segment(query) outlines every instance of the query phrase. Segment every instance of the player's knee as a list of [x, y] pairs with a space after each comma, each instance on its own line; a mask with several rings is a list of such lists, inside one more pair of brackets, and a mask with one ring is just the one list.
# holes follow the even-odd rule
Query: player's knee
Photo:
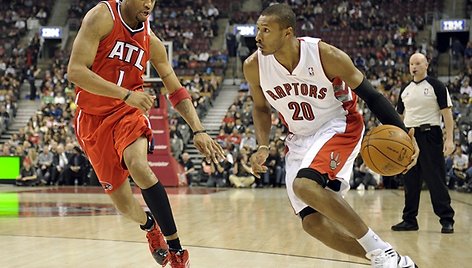
[[123, 199], [123, 202], [116, 202], [115, 205], [116, 208], [121, 214], [126, 215], [126, 216], [131, 214], [133, 210], [133, 206], [132, 206], [131, 202], [125, 202]]
[[129, 158], [126, 162], [126, 166], [128, 170], [129, 170], [131, 174], [138, 174], [147, 171], [147, 170], [149, 167], [149, 165], [147, 161], [144, 161], [140, 159], [134, 158]]
[[305, 232], [306, 232], [311, 235], [316, 236], [317, 236], [326, 231], [326, 226], [324, 226], [323, 222], [323, 218], [320, 214], [315, 212], [315, 213], [305, 216], [302, 221], [302, 226]]
[[[316, 190], [322, 189], [326, 186], [328, 179], [326, 175], [321, 174], [317, 171], [310, 168], [304, 168], [299, 171], [295, 180], [294, 179], [293, 188], [295, 195], [303, 200], [306, 197], [312, 196]], [[312, 183], [316, 181], [316, 184]]]

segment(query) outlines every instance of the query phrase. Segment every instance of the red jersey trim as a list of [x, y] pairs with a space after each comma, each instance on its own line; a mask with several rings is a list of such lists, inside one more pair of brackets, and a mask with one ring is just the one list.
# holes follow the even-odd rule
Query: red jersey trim
[[363, 117], [358, 113], [357, 113], [346, 116], [346, 128], [345, 132], [336, 134], [322, 146], [313, 160], [309, 167], [318, 171], [323, 174], [328, 173], [329, 179], [333, 180], [337, 178], [337, 173], [342, 169], [354, 150], [362, 136], [362, 132], [364, 129]]

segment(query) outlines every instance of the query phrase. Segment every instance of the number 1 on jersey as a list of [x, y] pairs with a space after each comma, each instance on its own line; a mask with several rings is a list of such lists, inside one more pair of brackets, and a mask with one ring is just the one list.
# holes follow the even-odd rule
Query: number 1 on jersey
[[119, 76], [118, 80], [116, 84], [119, 86], [121, 86], [122, 82], [123, 82], [124, 74], [125, 72], [123, 70], [119, 70]]

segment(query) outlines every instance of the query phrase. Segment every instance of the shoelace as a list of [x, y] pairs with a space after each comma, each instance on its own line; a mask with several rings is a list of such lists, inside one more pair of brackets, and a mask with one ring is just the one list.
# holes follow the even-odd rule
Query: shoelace
[[185, 252], [184, 250], [180, 250], [172, 254], [171, 255], [171, 266], [175, 268], [176, 267], [182, 268], [187, 267], [187, 263], [188, 261], [189, 260], [185, 261]]
[[174, 260], [179, 263], [183, 263], [183, 251], [180, 250], [178, 251], [174, 254], [173, 255], [173, 260]]
[[383, 251], [374, 257], [374, 262], [375, 266], [373, 267], [382, 268], [384, 267], [384, 262], [390, 258], [395, 256], [395, 251], [391, 249], [390, 249], [386, 251]]
[[385, 254], [380, 255], [382, 256], [376, 256], [374, 260], [375, 267], [381, 268], [382, 267], [384, 262], [387, 257]]

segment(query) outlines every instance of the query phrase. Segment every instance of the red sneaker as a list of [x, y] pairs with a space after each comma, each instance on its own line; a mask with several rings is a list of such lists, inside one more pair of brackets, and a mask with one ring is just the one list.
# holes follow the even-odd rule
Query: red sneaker
[[160, 229], [157, 224], [158, 223], [155, 223], [153, 228], [149, 231], [147, 232], [146, 236], [149, 244], [149, 248], [151, 252], [152, 255], [158, 264], [162, 265], [163, 268], [169, 261], [170, 261], [171, 257], [168, 250], [168, 246]]
[[176, 252], [171, 251], [170, 254], [170, 264], [172, 268], [190, 268], [189, 258], [189, 254], [187, 250], [180, 250]]

